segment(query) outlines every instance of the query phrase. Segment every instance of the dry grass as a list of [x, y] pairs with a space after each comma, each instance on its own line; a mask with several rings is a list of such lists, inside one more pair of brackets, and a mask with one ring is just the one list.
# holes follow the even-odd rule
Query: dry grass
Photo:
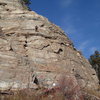
[[64, 76], [62, 76], [60, 80], [59, 78], [59, 85], [54, 87], [55, 88], [48, 89], [42, 88], [38, 90], [34, 90], [34, 91], [30, 89], [21, 90], [14, 93], [14, 95], [3, 96], [2, 95], [0, 100], [75, 100], [77, 99], [74, 99], [78, 97], [80, 100], [84, 100], [83, 99], [82, 95], [79, 95], [80, 91], [79, 92], [79, 87], [75, 86], [74, 88], [74, 83], [73, 78], [71, 79], [68, 78], [68, 79]]
[[48, 91], [44, 89], [38, 90], [32, 91], [34, 90], [27, 89], [25, 90], [23, 90], [15, 92], [15, 94], [13, 95], [2, 95], [0, 96], [0, 100], [65, 100], [63, 96], [60, 92], [56, 92], [51, 90]]
[[84, 91], [91, 95], [93, 95], [100, 98], [100, 91], [90, 90], [86, 90]]
[[[90, 96], [90, 98], [92, 97], [94, 97], [94, 98], [99, 98], [99, 100], [100, 100], [100, 85], [99, 85], [98, 90], [89, 90], [89, 89], [85, 89], [85, 90], [83, 90], [85, 94], [87, 94], [87, 96]], [[88, 99], [88, 100], [91, 100], [91, 99]], [[98, 99], [95, 99], [95, 100], [98, 100]], [[93, 99], [94, 100], [94, 99]]]
[[[48, 89], [42, 88], [38, 90], [26, 89], [15, 92], [14, 95], [9, 95], [7, 96], [3, 95], [5, 96], [0, 96], [0, 100], [83, 100], [83, 97], [80, 91], [79, 85], [78, 87], [77, 85], [74, 87], [73, 79], [69, 79], [68, 77], [68, 79], [65, 77], [63, 75], [59, 81], [59, 86], [55, 86], [54, 88]], [[99, 95], [100, 92], [91, 90], [86, 90], [86, 93], [99, 97], [100, 97], [100, 93]], [[89, 100], [88, 98], [87, 100]], [[77, 98], [79, 99], [76, 99]]]

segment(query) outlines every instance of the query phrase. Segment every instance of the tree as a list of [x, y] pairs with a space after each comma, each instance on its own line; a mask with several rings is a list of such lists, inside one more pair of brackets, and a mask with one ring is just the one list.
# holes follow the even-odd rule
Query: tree
[[[24, 8], [30, 10], [29, 4], [30, 5], [31, 4], [31, 0], [20, 0], [20, 1]], [[25, 5], [26, 5], [26, 6], [25, 7]]]
[[100, 52], [99, 51], [95, 51], [93, 55], [90, 56], [89, 61], [92, 66], [95, 70], [98, 76], [100, 82]]
[[29, 6], [31, 4], [30, 0], [23, 0], [25, 4]]

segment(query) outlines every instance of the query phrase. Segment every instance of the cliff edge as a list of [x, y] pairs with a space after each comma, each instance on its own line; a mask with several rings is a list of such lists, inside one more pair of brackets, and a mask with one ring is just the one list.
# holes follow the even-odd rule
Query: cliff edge
[[50, 88], [54, 86], [59, 85], [59, 80], [62, 76], [74, 78], [82, 89], [84, 88], [92, 90], [94, 90], [98, 88], [98, 79], [96, 73], [89, 63], [82, 55], [82, 54], [73, 47], [73, 44], [70, 39], [66, 36], [64, 32], [61, 28], [50, 22], [49, 22], [47, 18], [43, 17], [32, 11], [28, 11], [25, 6], [26, 5], [22, 4], [21, 0], [0, 0], [0, 90], [12, 90], [28, 88], [32, 88], [34, 89], [40, 87]]

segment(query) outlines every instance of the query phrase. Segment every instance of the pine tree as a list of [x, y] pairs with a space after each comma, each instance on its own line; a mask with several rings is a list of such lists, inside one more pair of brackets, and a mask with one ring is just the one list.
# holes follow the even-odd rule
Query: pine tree
[[95, 70], [98, 76], [100, 82], [100, 52], [99, 51], [95, 51], [93, 55], [90, 56], [89, 61], [92, 66]]

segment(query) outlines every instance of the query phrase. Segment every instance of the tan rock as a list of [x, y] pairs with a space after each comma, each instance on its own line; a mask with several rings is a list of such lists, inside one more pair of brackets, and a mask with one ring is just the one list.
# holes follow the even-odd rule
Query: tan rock
[[[57, 26], [48, 21], [48, 19], [35, 13], [36, 12], [29, 11], [25, 8], [25, 4], [23, 6], [19, 0], [0, 0], [0, 27], [2, 27], [2, 32], [0, 28], [0, 89], [8, 89], [9, 85], [11, 89], [21, 89], [29, 87], [31, 88], [35, 88], [39, 85], [42, 87], [52, 87], [56, 78], [54, 78], [60, 75], [58, 74], [67, 73], [72, 73], [76, 78], [79, 83], [79, 84], [83, 89], [83, 87], [91, 89], [97, 89], [98, 87], [98, 77], [97, 79], [96, 73], [92, 68], [88, 61], [77, 51], [74, 48], [72, 43], [62, 30]], [[37, 82], [34, 83], [33, 76], [36, 77]], [[36, 25], [38, 28], [38, 30], [36, 30]], [[11, 82], [15, 84], [10, 85]]]

